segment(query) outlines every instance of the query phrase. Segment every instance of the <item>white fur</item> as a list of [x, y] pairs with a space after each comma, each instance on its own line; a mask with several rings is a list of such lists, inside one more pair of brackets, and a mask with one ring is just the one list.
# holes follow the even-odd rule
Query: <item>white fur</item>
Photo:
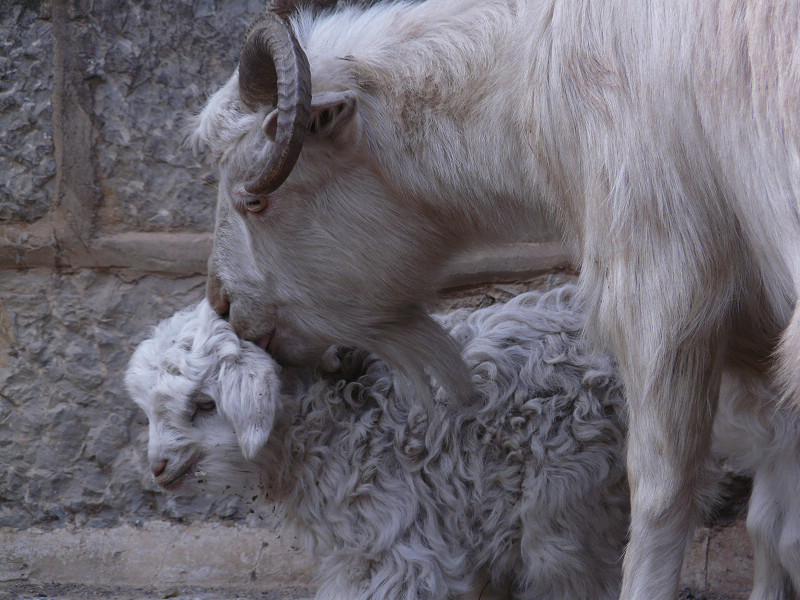
[[[206, 301], [163, 322], [135, 352], [126, 377], [128, 390], [150, 419], [150, 460], [168, 462], [156, 481], [171, 491], [240, 493], [283, 502], [292, 523], [318, 562], [319, 599], [441, 599], [471, 593], [476, 599], [487, 579], [495, 590], [528, 599], [599, 600], [617, 596], [628, 517], [628, 492], [624, 472], [624, 404], [611, 360], [590, 350], [579, 334], [582, 317], [575, 309], [574, 288], [569, 287], [545, 294], [527, 293], [504, 305], [451, 314], [440, 321], [464, 345], [464, 356], [481, 399], [468, 406], [437, 400], [430, 414], [420, 408], [419, 401], [399, 394], [387, 364], [364, 352], [342, 351], [328, 358], [337, 371], [315, 376], [310, 370], [280, 371], [266, 352], [237, 338], [230, 325], [215, 315]], [[211, 397], [218, 403], [216, 413], [196, 413], [196, 405]], [[268, 442], [256, 450], [252, 433], [242, 437], [243, 426]], [[254, 380], [264, 387], [242, 385]]]
[[674, 599], [683, 553], [712, 478], [708, 475], [710, 439], [723, 367], [753, 371], [796, 406], [800, 376], [800, 204], [800, 2], [796, 0], [427, 0], [296, 16], [293, 26], [310, 60], [314, 96], [352, 108], [308, 138], [294, 171], [259, 216], [246, 213], [237, 198], [272, 149], [260, 126], [271, 106], [254, 114], [238, 103], [236, 75], [214, 96], [198, 119], [195, 140], [219, 160], [221, 177], [211, 275], [230, 300], [230, 322], [241, 336], [255, 340], [274, 330], [271, 348], [282, 361], [304, 361], [337, 343], [369, 348], [415, 379], [421, 391], [427, 366], [459, 397], [469, 395], [466, 370], [451, 339], [421, 309], [447, 259], [468, 245], [527, 237], [555, 223], [575, 250], [589, 323], [586, 331], [610, 347], [623, 374], [631, 421], [628, 462], [632, 493], [632, 521], [622, 597], [643, 600]]

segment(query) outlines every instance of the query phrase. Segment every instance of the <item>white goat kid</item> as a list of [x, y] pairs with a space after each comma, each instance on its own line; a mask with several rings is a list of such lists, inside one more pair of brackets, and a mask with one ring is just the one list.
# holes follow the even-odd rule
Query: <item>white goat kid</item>
[[[629, 500], [624, 468], [624, 402], [611, 359], [593, 353], [580, 338], [581, 314], [576, 311], [572, 287], [544, 294], [527, 293], [504, 305], [448, 315], [440, 321], [464, 346], [464, 356], [480, 399], [470, 406], [436, 401], [430, 413], [395, 389], [392, 371], [380, 360], [363, 352], [339, 352], [339, 371], [315, 377], [310, 370], [282, 370], [264, 351], [240, 338], [205, 302], [164, 321], [133, 355], [126, 378], [128, 390], [149, 418], [149, 456], [156, 481], [167, 490], [181, 492], [241, 490], [249, 497], [283, 500], [291, 522], [319, 562], [319, 599], [444, 599], [471, 592], [476, 599], [484, 583], [476, 574], [485, 572], [497, 594], [511, 589], [516, 597], [528, 599], [598, 600], [615, 598], [620, 589], [622, 552], [627, 534]], [[251, 406], [260, 412], [254, 421]]]
[[[208, 296], [242, 336], [268, 346], [281, 362], [302, 361], [338, 343], [371, 349], [422, 383], [427, 366], [457, 395], [467, 397], [468, 380], [456, 346], [420, 307], [435, 287], [443, 263], [468, 245], [529, 237], [553, 220], [574, 249], [592, 334], [611, 347], [623, 374], [631, 421], [628, 461], [632, 492], [632, 524], [622, 594], [628, 600], [674, 599], [682, 560], [708, 481], [709, 443], [723, 365], [747, 366], [765, 375], [796, 404], [800, 367], [800, 204], [800, 2], [796, 0], [739, 0], [728, 2], [673, 0], [430, 0], [296, 15], [288, 24], [269, 16], [253, 29], [234, 77], [211, 98], [197, 121], [194, 140], [219, 161], [221, 176]], [[286, 59], [273, 68], [269, 47]]]

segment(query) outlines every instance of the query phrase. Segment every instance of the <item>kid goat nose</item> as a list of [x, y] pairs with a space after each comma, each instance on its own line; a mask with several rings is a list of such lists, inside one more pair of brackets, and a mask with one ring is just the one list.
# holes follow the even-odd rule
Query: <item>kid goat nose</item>
[[167, 464], [167, 459], [161, 458], [162, 459], [155, 460], [151, 462], [151, 471], [154, 477], [157, 477], [164, 472]]

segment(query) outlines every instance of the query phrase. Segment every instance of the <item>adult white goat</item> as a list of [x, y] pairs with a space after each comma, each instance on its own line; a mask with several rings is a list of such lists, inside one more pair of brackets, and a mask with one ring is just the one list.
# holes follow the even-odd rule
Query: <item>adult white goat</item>
[[341, 351], [335, 357], [339, 371], [316, 376], [309, 370], [281, 370], [267, 353], [245, 341], [204, 302], [165, 321], [136, 349], [125, 378], [131, 396], [149, 417], [149, 456], [155, 481], [169, 491], [235, 493], [285, 502], [288, 519], [318, 561], [319, 599], [434, 600], [470, 593], [477, 600], [487, 579], [498, 595], [513, 589], [516, 598], [532, 600], [612, 600], [619, 592], [622, 553], [627, 533], [629, 499], [624, 467], [624, 400], [611, 358], [593, 352], [580, 335], [581, 315], [576, 309], [573, 286], [543, 294], [527, 293], [504, 305], [450, 314], [441, 322], [464, 347], [464, 356], [480, 399], [465, 405], [437, 400], [429, 413], [415, 399], [396, 391], [391, 370], [381, 361], [363, 352]]
[[416, 4], [401, 2], [313, 15], [302, 11], [288, 24], [269, 15], [252, 30], [233, 78], [212, 97], [198, 119], [195, 136], [219, 162], [221, 171], [214, 250], [210, 263], [209, 298], [242, 336], [267, 346], [283, 361], [305, 360], [335, 342], [370, 348], [421, 381], [426, 365], [460, 397], [469, 382], [455, 344], [421, 310], [446, 259], [469, 245], [529, 236], [551, 221], [560, 225], [581, 269], [580, 287], [590, 313], [588, 330], [610, 346], [622, 369], [631, 417], [628, 463], [632, 492], [632, 521], [622, 594], [625, 599], [674, 599], [683, 554], [698, 512], [723, 364], [780, 374], [775, 383], [796, 403], [800, 357], [800, 312], [795, 307], [800, 279], [800, 21], [798, 0], [733, 0], [729, 2], [674, 0], [430, 0]]

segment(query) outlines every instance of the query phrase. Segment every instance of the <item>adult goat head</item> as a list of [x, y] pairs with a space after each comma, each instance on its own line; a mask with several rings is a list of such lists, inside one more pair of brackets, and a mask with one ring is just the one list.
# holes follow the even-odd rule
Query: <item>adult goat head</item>
[[[438, 271], [453, 239], [442, 235], [428, 223], [432, 215], [425, 191], [403, 190], [381, 174], [386, 170], [374, 152], [376, 121], [364, 132], [363, 102], [372, 103], [362, 87], [367, 84], [351, 67], [353, 57], [333, 55], [319, 65], [313, 97], [308, 60], [291, 24], [271, 12], [251, 26], [236, 74], [209, 102], [198, 120], [196, 139], [207, 144], [219, 161], [221, 171], [214, 248], [209, 264], [208, 297], [213, 306], [228, 317], [239, 335], [267, 347], [279, 361], [290, 364], [308, 362], [333, 344], [349, 344], [373, 350], [420, 382], [428, 365], [448, 388], [466, 398], [470, 385], [455, 343], [430, 319], [420, 299], [427, 297], [434, 284], [418, 274]], [[375, 7], [376, 12], [393, 13], [397, 6]], [[342, 14], [360, 15], [360, 9], [351, 7]], [[375, 238], [383, 239], [382, 248], [368, 243]], [[417, 289], [408, 289], [407, 281], [420, 281]], [[298, 20], [311, 22], [309, 13], [301, 13]]]

